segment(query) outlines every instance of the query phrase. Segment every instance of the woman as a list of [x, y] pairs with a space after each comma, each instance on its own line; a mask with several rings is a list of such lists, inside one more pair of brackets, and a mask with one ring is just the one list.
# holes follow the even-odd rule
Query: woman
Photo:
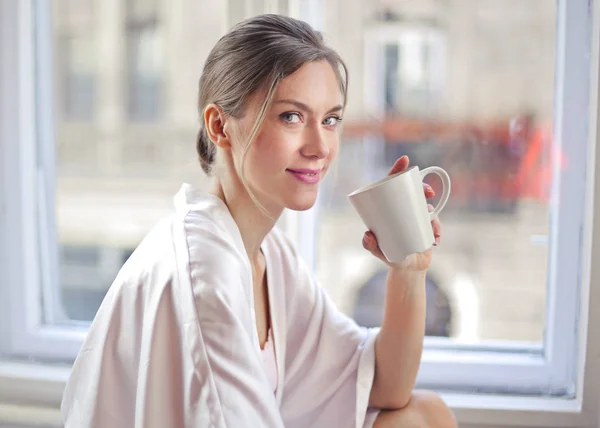
[[[263, 15], [238, 24], [218, 42], [206, 60], [199, 88], [200, 129], [197, 146], [203, 168], [212, 178], [212, 189], [205, 194], [185, 184], [175, 198], [175, 213], [153, 229], [122, 268], [100, 308], [77, 359], [63, 399], [62, 409], [66, 427], [154, 428], [181, 427], [455, 427], [453, 415], [436, 394], [412, 391], [421, 356], [425, 315], [425, 273], [431, 260], [431, 251], [415, 255], [400, 264], [389, 264], [385, 317], [380, 332], [362, 329], [335, 309], [291, 245], [274, 226], [283, 209], [307, 210], [315, 203], [319, 185], [339, 151], [338, 129], [346, 102], [347, 78], [343, 61], [308, 24], [283, 16]], [[372, 233], [365, 234], [363, 246], [385, 262]], [[406, 169], [409, 161], [405, 156], [397, 161], [391, 173]], [[432, 222], [437, 242], [441, 233], [438, 220]], [[425, 188], [426, 196], [433, 196], [433, 190]]]

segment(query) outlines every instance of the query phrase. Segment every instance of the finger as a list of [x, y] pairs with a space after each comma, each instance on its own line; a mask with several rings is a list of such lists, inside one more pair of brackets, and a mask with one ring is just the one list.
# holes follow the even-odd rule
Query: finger
[[394, 165], [391, 169], [388, 175], [392, 175], [406, 170], [407, 169], [409, 164], [409, 160], [408, 156], [405, 155], [396, 160], [396, 161]]
[[[441, 223], [438, 217], [435, 217], [431, 222], [433, 231], [434, 239], [435, 239], [434, 246], [438, 246], [440, 242], [441, 236]], [[432, 212], [434, 208], [430, 205], [428, 205], [429, 211]]]
[[376, 249], [378, 245], [375, 237], [373, 233], [369, 231], [366, 231], [363, 237], [363, 244], [364, 248], [370, 251], [372, 251]]
[[431, 198], [435, 196], [435, 192], [431, 186], [425, 183], [423, 183], [423, 187], [426, 199], [427, 198]]
[[432, 222], [432, 226], [434, 237], [436, 240], [437, 244], [439, 244], [439, 241], [441, 237], [441, 230], [442, 228], [440, 220], [436, 217]]
[[[435, 218], [431, 220], [431, 223], [433, 231], [434, 239], [435, 239], [434, 246], [436, 246], [439, 244], [440, 230], [439, 224], [439, 220], [436, 216]], [[433, 205], [429, 204], [427, 206], [429, 214], [430, 213], [432, 213], [435, 209]]]
[[374, 254], [373, 255], [380, 258], [384, 257], [382, 252], [378, 245], [377, 240], [375, 236], [371, 231], [367, 231], [363, 238], [363, 247]]

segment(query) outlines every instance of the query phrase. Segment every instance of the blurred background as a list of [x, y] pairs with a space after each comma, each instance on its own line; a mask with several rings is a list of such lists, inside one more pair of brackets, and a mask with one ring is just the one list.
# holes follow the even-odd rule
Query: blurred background
[[[427, 334], [475, 344], [493, 341], [542, 342], [545, 322], [548, 218], [547, 200], [551, 182], [551, 163], [567, 164], [553, 149], [551, 140], [554, 90], [555, 1], [549, 0], [323, 0], [321, 9], [313, 10], [318, 27], [347, 62], [350, 72], [350, 92], [336, 170], [324, 183], [315, 215], [314, 243], [316, 276], [342, 310], [366, 327], [380, 324], [383, 306], [385, 266], [361, 248], [364, 227], [345, 198], [349, 192], [386, 174], [396, 159], [405, 153], [418, 166], [440, 165], [448, 171], [453, 181], [453, 194], [441, 217], [444, 227], [441, 247], [437, 248], [427, 283], [428, 303]], [[157, 220], [170, 213], [173, 197], [184, 180], [202, 188], [207, 182], [197, 160], [194, 144], [199, 122], [196, 106], [198, 80], [208, 51], [232, 24], [255, 14], [269, 11], [297, 16], [304, 2], [281, 0], [53, 0], [54, 91], [57, 189], [56, 218], [60, 242], [60, 297], [65, 316], [74, 321], [90, 321], [121, 265]], [[439, 183], [432, 178], [430, 184], [439, 191]]]

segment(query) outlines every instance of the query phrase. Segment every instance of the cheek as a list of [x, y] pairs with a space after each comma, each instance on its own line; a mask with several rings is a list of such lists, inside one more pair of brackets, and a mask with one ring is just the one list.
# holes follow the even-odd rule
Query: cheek
[[254, 142], [247, 155], [247, 161], [252, 163], [255, 175], [266, 175], [278, 170], [285, 166], [288, 156], [286, 149], [286, 142], [284, 137], [272, 132], [267, 133], [261, 133]]
[[329, 157], [331, 161], [335, 160], [335, 159], [339, 153], [340, 147], [340, 140], [339, 135], [335, 135], [337, 136], [333, 137], [331, 142], [329, 146], [330, 150]]
[[283, 131], [273, 127], [273, 129], [261, 133], [255, 141], [256, 151], [272, 160], [273, 162], [278, 159], [281, 160], [289, 158], [294, 152], [298, 144], [298, 136]]

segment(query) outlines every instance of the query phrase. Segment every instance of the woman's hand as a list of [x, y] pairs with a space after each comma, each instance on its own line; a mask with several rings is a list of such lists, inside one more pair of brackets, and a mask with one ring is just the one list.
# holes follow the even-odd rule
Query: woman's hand
[[[386, 259], [378, 245], [375, 235], [371, 232], [367, 231], [362, 240], [364, 248], [370, 251], [374, 255], [385, 263], [392, 269], [397, 269], [409, 271], [426, 271], [430, 266], [432, 255], [432, 250], [430, 249], [422, 253], [418, 253], [410, 255], [403, 261], [395, 263], [391, 263]], [[401, 172], [407, 169], [409, 165], [409, 157], [403, 156], [395, 162], [389, 173], [391, 175]], [[435, 240], [434, 246], [439, 245], [441, 234], [441, 223], [437, 217], [431, 221]], [[431, 187], [424, 183], [423, 186], [425, 197], [429, 199], [435, 196], [435, 193]], [[429, 211], [433, 211], [433, 206], [428, 205]]]

